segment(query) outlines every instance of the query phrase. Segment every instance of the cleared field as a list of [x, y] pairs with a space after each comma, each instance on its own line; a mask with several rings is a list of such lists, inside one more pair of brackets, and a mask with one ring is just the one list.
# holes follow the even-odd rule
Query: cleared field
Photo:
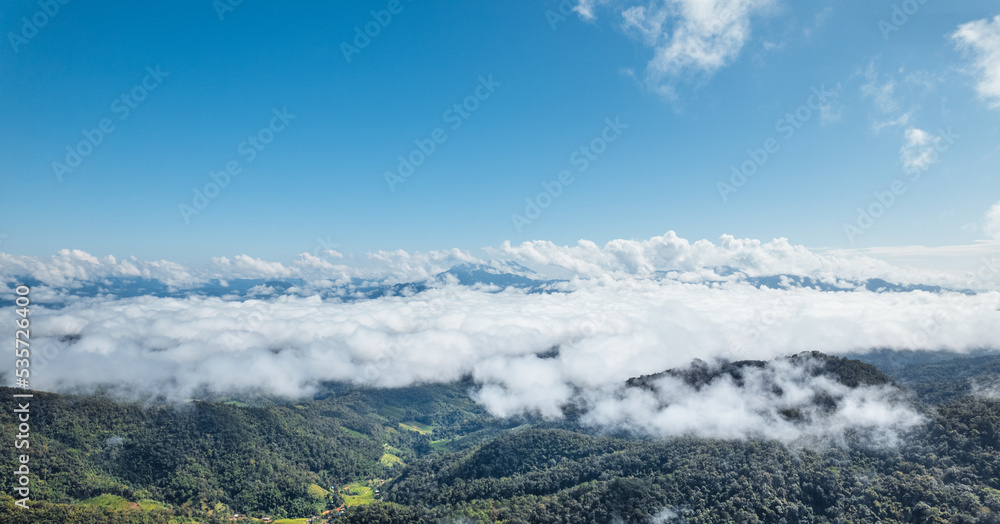
[[406, 422], [400, 422], [399, 425], [401, 427], [408, 430], [417, 432], [423, 435], [430, 435], [433, 431], [433, 426], [428, 425], [413, 421]]
[[103, 507], [116, 510], [123, 510], [132, 507], [132, 503], [126, 499], [119, 496], [108, 494], [104, 494], [82, 501], [81, 504], [91, 506]]
[[161, 509], [165, 509], [166, 507], [163, 503], [150, 499], [144, 499], [137, 502], [141, 509], [147, 511]]
[[405, 464], [400, 457], [389, 453], [384, 453], [380, 459], [380, 463], [386, 466], [393, 466], [397, 464], [405, 466]]
[[348, 507], [374, 503], [374, 490], [370, 487], [360, 482], [354, 482], [347, 485], [341, 491], [341, 495]]

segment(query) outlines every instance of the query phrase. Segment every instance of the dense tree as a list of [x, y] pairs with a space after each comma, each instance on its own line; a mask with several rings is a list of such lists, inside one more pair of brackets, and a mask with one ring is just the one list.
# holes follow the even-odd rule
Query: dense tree
[[[32, 510], [16, 509], [8, 486], [0, 487], [0, 523], [137, 523], [226, 522], [233, 511], [258, 515], [301, 517], [340, 507], [344, 500], [334, 487], [356, 480], [389, 479], [381, 488], [383, 500], [351, 508], [336, 520], [346, 523], [393, 523], [447, 520], [514, 523], [665, 522], [675, 517], [687, 522], [915, 522], [1000, 523], [1000, 401], [976, 394], [973, 388], [947, 396], [926, 397], [931, 403], [918, 405], [926, 420], [892, 445], [877, 444], [860, 433], [848, 434], [844, 441], [809, 448], [759, 440], [652, 439], [621, 435], [595, 435], [568, 421], [494, 420], [468, 398], [469, 383], [375, 391], [334, 384], [313, 400], [287, 401], [263, 398], [207, 399], [180, 404], [126, 401], [104, 395], [72, 396], [37, 393], [32, 405]], [[862, 362], [816, 354], [803, 354], [788, 359], [811, 359], [813, 372], [828, 374], [850, 387], [920, 383], [938, 394], [957, 377], [988, 378], [979, 371], [956, 371], [956, 362], [895, 369], [893, 378]], [[697, 388], [724, 374], [738, 384], [746, 370], [765, 363], [746, 361], [713, 365], [702, 363], [671, 373]], [[0, 476], [11, 479], [17, 457], [0, 457]], [[3, 438], [12, 442], [15, 428], [10, 418], [0, 419]], [[655, 375], [629, 380], [629, 387], [655, 387]]]

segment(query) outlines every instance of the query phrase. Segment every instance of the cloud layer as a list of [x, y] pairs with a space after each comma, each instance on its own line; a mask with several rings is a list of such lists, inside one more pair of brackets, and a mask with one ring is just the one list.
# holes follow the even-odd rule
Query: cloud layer
[[[271, 300], [228, 300], [210, 297], [170, 298], [87, 298], [57, 310], [36, 308], [32, 332], [38, 360], [35, 384], [45, 389], [63, 389], [101, 383], [124, 384], [185, 397], [202, 388], [220, 392], [254, 388], [285, 395], [308, 394], [320, 381], [333, 380], [388, 386], [456, 380], [470, 374], [481, 384], [496, 386], [491, 403], [499, 415], [529, 410], [554, 415], [573, 387], [600, 387], [685, 364], [694, 358], [769, 358], [813, 349], [833, 353], [875, 348], [960, 350], [1000, 346], [995, 327], [1000, 320], [1000, 294], [832, 292], [809, 289], [761, 289], [745, 284], [685, 284], [673, 280], [626, 279], [582, 281], [569, 293], [531, 293], [510, 289], [500, 293], [449, 284], [414, 295], [348, 302], [285, 295]], [[561, 347], [557, 358], [535, 357], [555, 346]]]
[[[62, 250], [49, 258], [0, 253], [0, 299], [12, 297], [10, 286], [27, 278], [36, 282], [36, 300], [57, 300], [68, 291], [88, 286], [112, 295], [109, 279], [151, 279], [174, 291], [216, 283], [225, 288], [229, 281], [240, 279], [279, 280], [294, 282], [299, 295], [307, 296], [338, 287], [349, 290], [376, 283], [391, 284], [431, 281], [454, 266], [481, 266], [489, 270], [541, 279], [649, 278], [708, 283], [776, 275], [806, 277], [848, 289], [867, 279], [880, 279], [903, 284], [923, 284], [962, 288], [983, 280], [959, 274], [921, 270], [895, 266], [873, 257], [842, 251], [816, 251], [780, 238], [766, 242], [723, 235], [717, 242], [702, 240], [692, 242], [671, 232], [644, 240], [611, 240], [602, 246], [586, 240], [567, 246], [545, 241], [530, 241], [515, 245], [508, 243], [486, 249], [479, 255], [457, 249], [425, 252], [383, 251], [369, 253], [359, 261], [336, 252], [302, 253], [291, 263], [264, 260], [244, 255], [212, 258], [210, 266], [202, 268], [186, 267], [166, 260], [145, 261], [132, 257], [119, 260], [112, 256], [98, 257], [79, 250]], [[987, 216], [987, 229], [994, 222], [995, 208]], [[982, 282], [988, 289], [991, 282]]]
[[[616, 240], [601, 246], [585, 240], [569, 247], [541, 241], [492, 248], [483, 259], [458, 250], [431, 253], [383, 252], [370, 255], [364, 268], [346, 264], [343, 257], [303, 254], [291, 265], [241, 256], [215, 259], [209, 269], [191, 270], [172, 263], [100, 258], [78, 251], [64, 251], [47, 259], [0, 254], [0, 272], [9, 285], [24, 272], [43, 282], [32, 290], [32, 386], [46, 390], [71, 391], [104, 385], [177, 399], [213, 393], [252, 392], [292, 396], [309, 395], [330, 380], [385, 388], [473, 378], [475, 399], [497, 416], [532, 414], [558, 418], [566, 405], [585, 401], [593, 424], [661, 435], [685, 434], [744, 435], [782, 405], [782, 398], [743, 399], [724, 382], [692, 396], [674, 387], [671, 400], [619, 388], [629, 378], [684, 366], [694, 359], [770, 359], [812, 349], [835, 354], [879, 348], [965, 350], [1000, 347], [1000, 292], [963, 293], [944, 290], [879, 292], [857, 282], [882, 276], [894, 282], [946, 282], [953, 277], [892, 266], [872, 258], [838, 253], [818, 253], [780, 239], [769, 242], [724, 237], [718, 242], [691, 242], [669, 233], [646, 240]], [[67, 291], [57, 285], [94, 286], [115, 275], [157, 277], [178, 286], [207, 279], [274, 278], [244, 294], [139, 295], [124, 299], [104, 292], [43, 304]], [[791, 372], [792, 388], [840, 395], [852, 425], [881, 417], [889, 426], [905, 426], [910, 417], [880, 404], [884, 391], [843, 392], [824, 382], [798, 380]], [[512, 272], [536, 278], [561, 278], [530, 288], [461, 284], [453, 273], [437, 276], [452, 264], [477, 264], [475, 271]], [[423, 281], [400, 292], [361, 298], [327, 293], [331, 286], [363, 277], [393, 281]], [[704, 403], [728, 405], [724, 418], [706, 422], [695, 416], [706, 411]], [[844, 419], [823, 417], [823, 428], [844, 427]], [[778, 425], [772, 425], [780, 434], [811, 435]], [[824, 285], [799, 286], [805, 276]], [[5, 308], [0, 315], [13, 317], [13, 308]]]

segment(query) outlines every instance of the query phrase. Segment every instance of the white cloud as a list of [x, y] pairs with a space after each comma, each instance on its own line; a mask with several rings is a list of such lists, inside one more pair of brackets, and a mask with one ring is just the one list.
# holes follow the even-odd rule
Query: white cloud
[[978, 92], [989, 104], [993, 108], [1000, 108], [1000, 14], [992, 19], [984, 19], [966, 23], [958, 27], [957, 31], [952, 34], [952, 38], [957, 41], [959, 48], [969, 51], [973, 58], [973, 64], [979, 75], [978, 82], [976, 88]]
[[232, 278], [289, 278], [297, 275], [295, 271], [278, 262], [269, 262], [242, 254], [236, 256], [231, 260], [226, 257], [218, 257], [212, 259], [213, 264], [222, 272]]
[[[750, 17], [763, 8], [772, 4], [774, 0], [655, 0], [643, 5], [632, 5], [621, 9], [620, 14], [624, 31], [638, 35], [645, 44], [653, 49], [654, 55], [646, 67], [646, 83], [651, 89], [669, 96], [674, 94], [673, 81], [687, 73], [710, 75], [734, 61], [750, 37]], [[587, 19], [595, 18], [595, 7], [602, 2], [580, 0], [575, 10]]]
[[455, 265], [470, 263], [476, 264], [484, 262], [467, 252], [457, 249], [452, 249], [445, 251], [435, 251], [410, 253], [403, 250], [389, 251], [379, 251], [367, 254], [369, 259], [378, 262], [397, 279], [408, 281], [424, 280], [446, 270]]
[[939, 161], [938, 151], [943, 138], [914, 127], [910, 127], [905, 131], [904, 136], [905, 141], [900, 150], [900, 158], [905, 172], [912, 173], [925, 170]]
[[664, 74], [673, 75], [689, 69], [711, 73], [728, 64], [738, 55], [750, 34], [750, 14], [772, 2], [768, 0], [673, 0], [662, 6], [677, 18], [672, 35], [664, 38], [663, 45], [656, 49], [654, 58], [648, 67], [655, 80]]
[[[229, 301], [217, 298], [184, 298], [84, 299], [59, 309], [35, 308], [32, 332], [38, 352], [36, 385], [47, 390], [109, 382], [185, 396], [203, 386], [218, 391], [255, 387], [283, 395], [304, 392], [321, 380], [337, 380], [393, 386], [455, 380], [468, 374], [492, 388], [482, 395], [500, 414], [522, 409], [552, 414], [569, 387], [589, 388], [616, 385], [628, 378], [686, 364], [693, 358], [769, 358], [811, 349], [834, 353], [873, 348], [965, 350], [982, 347], [1000, 347], [996, 326], [1000, 319], [1000, 294], [829, 292], [806, 289], [760, 289], [744, 284], [694, 284], [626, 277], [577, 282], [573, 292], [546, 294], [506, 291], [494, 293], [450, 285], [411, 296], [349, 302], [286, 295], [270, 300]], [[564, 346], [558, 357], [539, 361], [533, 355], [557, 345]]]
[[880, 112], [888, 114], [898, 112], [900, 107], [900, 103], [897, 98], [896, 93], [897, 83], [891, 79], [880, 81], [880, 74], [877, 67], [878, 61], [877, 57], [870, 60], [863, 74], [867, 82], [861, 86], [860, 90], [863, 98], [871, 98]]
[[663, 27], [667, 20], [668, 10], [664, 9], [655, 9], [648, 11], [646, 6], [633, 6], [626, 9], [621, 13], [623, 20], [623, 28], [627, 31], [634, 31], [642, 37], [647, 46], [656, 46], [659, 41], [664, 37], [663, 31]]
[[[158, 280], [174, 291], [188, 292], [217, 279], [227, 288], [234, 279], [298, 279], [291, 292], [305, 297], [326, 290], [344, 296], [355, 296], [357, 287], [427, 281], [459, 264], [490, 266], [501, 272], [524, 274], [541, 279], [615, 279], [626, 277], [675, 280], [681, 282], [733, 282], [749, 277], [796, 275], [843, 287], [874, 277], [902, 284], [924, 284], [960, 288], [967, 285], [967, 279], [950, 273], [895, 266], [867, 255], [896, 255], [900, 253], [856, 250], [817, 251], [779, 239], [764, 242], [752, 239], [738, 239], [724, 234], [715, 244], [707, 240], [689, 241], [672, 232], [645, 240], [613, 240], [601, 246], [584, 239], [569, 247], [542, 241], [529, 241], [515, 246], [509, 243], [485, 249], [482, 257], [458, 249], [426, 252], [378, 251], [359, 259], [324, 253], [323, 258], [304, 252], [291, 263], [272, 262], [244, 255], [214, 258], [208, 268], [196, 269], [165, 261], [144, 261], [134, 258], [119, 260], [111, 256], [100, 258], [82, 251], [64, 250], [49, 258], [0, 253], [0, 283], [9, 285], [28, 275], [42, 282], [32, 290], [38, 301], [68, 302], [79, 298], [74, 290], [86, 285], [108, 295], [116, 289], [107, 279], [128, 277]], [[0, 284], [0, 297], [10, 297], [11, 290]], [[974, 255], [991, 246], [973, 246]], [[529, 273], [512, 263], [528, 266]]]
[[865, 67], [856, 71], [854, 76], [862, 76], [864, 80], [859, 89], [862, 99], [870, 100], [875, 108], [870, 118], [872, 128], [876, 134], [887, 128], [906, 126], [912, 122], [927, 95], [933, 93], [943, 80], [936, 74], [920, 70], [910, 71], [903, 67], [887, 74], [879, 70], [880, 57], [876, 56], [868, 61]]
[[48, 258], [9, 254], [0, 252], [0, 283], [13, 281], [14, 277], [30, 275], [52, 286], [76, 286], [83, 282], [93, 281], [110, 277], [139, 277], [159, 280], [170, 286], [183, 286], [197, 282], [199, 278], [187, 268], [175, 263], [163, 260], [155, 261], [142, 261], [134, 257], [119, 261], [112, 255], [99, 258], [80, 250], [62, 249], [57, 254]]
[[[529, 412], [557, 418], [564, 403], [585, 400], [593, 424], [663, 435], [693, 434], [732, 438], [762, 432], [781, 439], [781, 425], [762, 426], [762, 418], [808, 392], [837, 391], [844, 394], [840, 418], [823, 419], [823, 430], [850, 425], [900, 424], [909, 420], [883, 405], [884, 391], [847, 393], [826, 382], [801, 382], [794, 373], [781, 375], [790, 382], [784, 400], [741, 393], [725, 382], [697, 394], [672, 386], [669, 409], [663, 406], [664, 397], [620, 390], [627, 378], [684, 366], [694, 358], [766, 359], [812, 349], [832, 353], [874, 348], [963, 350], [1000, 346], [996, 325], [1000, 322], [1000, 294], [829, 292], [806, 289], [759, 289], [743, 284], [696, 284], [622, 277], [577, 282], [572, 293], [534, 294], [510, 290], [494, 293], [449, 285], [412, 296], [350, 302], [325, 301], [315, 297], [284, 296], [268, 300], [227, 301], [219, 298], [85, 299], [56, 310], [37, 307], [33, 310], [33, 385], [44, 390], [74, 390], [104, 383], [182, 399], [205, 389], [217, 392], [253, 390], [280, 395], [308, 395], [321, 381], [341, 381], [390, 387], [452, 381], [471, 375], [480, 387], [473, 397], [500, 417]], [[554, 346], [561, 348], [553, 358], [536, 357]]]
[[869, 60], [867, 67], [857, 73], [863, 75], [866, 82], [859, 87], [863, 99], [870, 99], [876, 108], [876, 116], [871, 117], [871, 125], [876, 134], [880, 133], [882, 129], [889, 127], [905, 126], [909, 124], [914, 115], [914, 110], [902, 111], [902, 97], [898, 92], [899, 83], [891, 77], [883, 80], [878, 68], [879, 57]]
[[[758, 437], [791, 442], [807, 438], [812, 440], [842, 437], [847, 428], [875, 430], [874, 436], [893, 438], [895, 431], [904, 430], [922, 421], [922, 417], [900, 399], [890, 387], [865, 386], [851, 389], [825, 375], [815, 373], [820, 363], [803, 358], [804, 362], [774, 361], [761, 368], [749, 367], [743, 369], [739, 383], [726, 373], [696, 388], [679, 377], [669, 375], [653, 380], [653, 388], [619, 388], [614, 394], [599, 392], [589, 395], [590, 409], [583, 418], [585, 424], [663, 437], [684, 436], [730, 439]], [[831, 412], [819, 406], [816, 398], [835, 399], [836, 409]], [[782, 415], [795, 410], [799, 421]]]
[[588, 20], [592, 20], [596, 17], [594, 11], [597, 4], [604, 3], [599, 0], [579, 0], [576, 6], [574, 6], [573, 11], [577, 12], [582, 17]]
[[602, 247], [590, 241], [581, 240], [574, 246], [562, 246], [546, 241], [530, 241], [517, 245], [506, 244], [485, 251], [495, 257], [512, 259], [548, 276], [566, 278], [594, 278], [627, 276], [651, 277], [661, 275], [687, 282], [696, 282], [726, 280], [713, 269], [728, 267], [733, 271], [756, 277], [782, 274], [807, 276], [831, 283], [846, 279], [855, 280], [878, 278], [904, 283], [940, 284], [955, 283], [949, 276], [938, 272], [919, 271], [893, 266], [880, 260], [843, 251], [820, 253], [782, 238], [766, 242], [723, 235], [717, 244], [704, 240], [691, 242], [671, 232], [645, 240], [612, 240]]
[[913, 116], [913, 112], [906, 112], [895, 118], [887, 119], [873, 119], [872, 124], [873, 129], [877, 135], [883, 128], [892, 127], [904, 126], [908, 124]]

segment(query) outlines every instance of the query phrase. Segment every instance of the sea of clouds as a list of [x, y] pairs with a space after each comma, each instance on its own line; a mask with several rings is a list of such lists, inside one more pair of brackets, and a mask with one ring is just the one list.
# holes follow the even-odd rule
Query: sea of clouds
[[[778, 373], [791, 397], [767, 395], [761, 379], [738, 388], [723, 381], [695, 392], [667, 381], [661, 393], [622, 389], [628, 378], [685, 366], [693, 360], [768, 359], [813, 350], [837, 354], [881, 348], [965, 351], [1000, 347], [1000, 295], [988, 280], [897, 267], [872, 258], [836, 253], [820, 253], [780, 240], [765, 243], [724, 237], [718, 242], [689, 242], [671, 233], [644, 241], [615, 240], [603, 246], [584, 241], [570, 247], [541, 242], [498, 246], [481, 258], [459, 250], [426, 253], [384, 252], [370, 254], [365, 265], [349, 265], [339, 253], [304, 254], [290, 265], [242, 256], [214, 259], [211, 268], [195, 270], [165, 261], [120, 260], [67, 250], [49, 258], [0, 254], [1, 299], [13, 299], [12, 285], [28, 276], [35, 281], [32, 312], [33, 388], [56, 391], [81, 391], [103, 385], [179, 399], [210, 393], [256, 392], [294, 397], [313, 394], [327, 380], [379, 387], [449, 382], [470, 376], [476, 385], [469, 393], [495, 416], [537, 415], [557, 419], [569, 403], [587, 406], [586, 423], [658, 435], [690, 434], [728, 438], [760, 433], [769, 438], [804, 434], [773, 415], [790, 399], [831, 393], [841, 400], [835, 417], [816, 417], [824, 431], [856, 425], [906, 427], [920, 418], [878, 387], [853, 390], [787, 367], [768, 367], [769, 381]], [[71, 290], [116, 277], [152, 278], [176, 289], [242, 278], [295, 279], [296, 285], [283, 292], [246, 296], [151, 296], [79, 295]], [[457, 264], [481, 264], [498, 272], [517, 272], [546, 283], [537, 289], [460, 284], [438, 276]], [[332, 288], [358, 282], [424, 282], [425, 289], [361, 300], [346, 300], [319, 293]], [[873, 277], [896, 283], [942, 286], [936, 291], [878, 292], [857, 284]], [[758, 286], [748, 276], [808, 277], [833, 287]], [[1, 314], [13, 317], [12, 305]]]

